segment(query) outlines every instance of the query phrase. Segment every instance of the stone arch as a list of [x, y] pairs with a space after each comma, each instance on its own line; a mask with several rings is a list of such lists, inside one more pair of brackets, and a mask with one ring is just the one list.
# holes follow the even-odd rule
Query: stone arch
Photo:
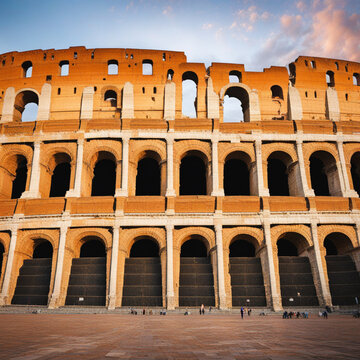
[[[219, 163], [224, 163], [229, 154], [233, 153], [234, 152], [242, 152], [249, 156], [251, 162], [255, 162], [255, 153], [254, 153], [252, 144], [251, 143], [250, 148], [248, 144], [239, 143], [241, 144], [231, 144], [231, 146], [227, 147], [222, 147], [220, 144], [219, 151]], [[226, 145], [228, 144], [223, 144]]]
[[320, 225], [318, 228], [318, 236], [320, 248], [322, 252], [325, 256], [326, 250], [324, 246], [324, 242], [327, 236], [332, 234], [333, 233], [340, 233], [344, 235], [350, 240], [353, 247], [354, 248], [358, 247], [358, 244], [356, 234], [354, 227], [346, 225], [340, 225], [333, 224], [335, 225]]
[[[220, 93], [220, 102], [223, 103], [227, 90], [232, 87], [236, 88], [237, 87], [243, 89], [247, 92], [249, 99], [249, 109], [247, 118], [245, 118], [245, 113], [244, 116], [244, 121], [259, 121], [260, 119], [260, 106], [259, 101], [258, 94], [256, 90], [251, 90], [251, 88], [245, 84], [241, 83], [230, 83], [221, 88]], [[222, 117], [221, 122], [223, 119]]]
[[284, 238], [288, 234], [293, 234], [289, 240], [294, 243], [297, 248], [299, 256], [303, 252], [309, 247], [313, 246], [310, 229], [305, 225], [278, 225], [271, 228], [271, 233], [272, 245], [274, 254], [277, 254], [277, 243], [279, 239]]
[[84, 143], [84, 163], [91, 167], [96, 161], [95, 155], [101, 152], [107, 152], [113, 155], [117, 162], [122, 159], [121, 148], [121, 142], [114, 140], [92, 140]]
[[137, 228], [127, 229], [121, 230], [120, 235], [120, 250], [124, 252], [126, 257], [130, 257], [130, 252], [133, 245], [137, 240], [137, 239], [147, 237], [151, 238], [155, 241], [159, 248], [160, 254], [166, 249], [166, 245], [165, 230], [162, 228], [156, 228], [146, 227], [144, 228]]
[[109, 91], [113, 92], [116, 96], [116, 100], [111, 100], [111, 101], [110, 105], [115, 107], [119, 108], [121, 103], [121, 91], [118, 87], [114, 86], [105, 86], [101, 88], [100, 95], [102, 103], [108, 105], [109, 101], [105, 98], [105, 96]]
[[249, 227], [233, 227], [235, 228], [227, 229], [228, 228], [223, 229], [223, 242], [224, 252], [229, 252], [229, 248], [232, 242], [239, 236], [243, 236], [243, 235], [250, 239], [251, 239], [252, 244], [255, 246], [255, 250], [258, 251], [263, 245], [263, 233], [261, 229]]
[[40, 98], [41, 97], [40, 93], [36, 90], [32, 88], [24, 88], [19, 90], [15, 93], [15, 95], [13, 108], [13, 120], [17, 122], [21, 122], [22, 120], [22, 116], [25, 109], [25, 106], [30, 103], [36, 103], [38, 107], [36, 118], [38, 118], [39, 114], [39, 110]]
[[203, 153], [206, 159], [210, 164], [211, 160], [211, 151], [210, 144], [206, 142], [198, 140], [182, 140], [174, 143], [174, 162], [180, 163], [181, 160], [185, 155], [188, 151], [197, 151]]
[[186, 228], [175, 230], [174, 235], [174, 248], [176, 248], [180, 251], [182, 245], [193, 236], [199, 236], [206, 241], [204, 243], [207, 249], [208, 254], [215, 245], [215, 236], [214, 231], [208, 228], [200, 227], [186, 227]]

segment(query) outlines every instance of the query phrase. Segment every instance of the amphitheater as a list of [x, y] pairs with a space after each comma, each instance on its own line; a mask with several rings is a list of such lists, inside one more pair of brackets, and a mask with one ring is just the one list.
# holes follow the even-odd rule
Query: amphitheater
[[267, 308], [278, 311], [284, 307], [353, 306], [360, 294], [360, 64], [349, 61], [301, 56], [287, 67], [272, 66], [260, 72], [246, 71], [244, 65], [221, 63], [188, 63], [184, 52], [126, 49], [91, 49], [72, 47], [65, 50], [38, 50], [0, 54], [0, 258], [1, 282], [0, 305], [45, 305], [52, 309], [64, 306], [102, 306], [112, 309], [123, 307], [161, 307], [170, 309], [203, 305], [226, 310], [242, 306]]

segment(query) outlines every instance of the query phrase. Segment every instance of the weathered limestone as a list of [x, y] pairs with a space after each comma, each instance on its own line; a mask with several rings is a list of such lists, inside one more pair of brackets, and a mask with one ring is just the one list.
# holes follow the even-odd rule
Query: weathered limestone
[[[52, 89], [50, 84], [49, 83], [45, 83], [42, 87], [41, 94], [39, 100], [39, 106], [38, 111], [37, 120], [49, 120], [50, 114], [51, 95], [51, 91]], [[91, 100], [91, 105], [92, 103], [92, 98]]]
[[117, 284], [117, 272], [118, 266], [119, 244], [119, 234], [120, 236], [119, 227], [114, 225], [113, 230], [113, 238], [111, 255], [110, 278], [109, 286], [108, 307], [110, 309], [115, 309], [116, 304]]
[[168, 310], [174, 310], [176, 304], [174, 290], [174, 271], [173, 273], [174, 266], [173, 243], [173, 234], [174, 228], [172, 224], [168, 224], [166, 227], [166, 306]]
[[255, 141], [255, 149], [256, 159], [257, 179], [257, 194], [260, 196], [269, 196], [269, 189], [265, 189], [264, 186], [263, 165], [262, 155], [261, 148], [261, 140], [257, 139]]
[[299, 92], [294, 86], [290, 85], [289, 84], [288, 93], [288, 114], [290, 120], [302, 120], [303, 116], [303, 112], [302, 107], [301, 100]]
[[315, 196], [314, 191], [313, 189], [309, 188], [306, 176], [305, 168], [303, 151], [302, 146], [303, 144], [301, 140], [298, 140], [296, 143], [297, 154], [298, 158], [298, 165], [299, 172], [303, 193], [304, 196]]
[[167, 163], [166, 161], [167, 168], [166, 166], [167, 172], [167, 180], [166, 195], [167, 197], [171, 197], [176, 196], [176, 193], [174, 187], [174, 175], [173, 168], [174, 170], [173, 152], [174, 140], [171, 138], [167, 138], [166, 145], [167, 143]]
[[0, 306], [8, 305], [11, 303], [11, 299], [9, 299], [9, 291], [10, 283], [12, 276], [13, 266], [16, 246], [18, 233], [18, 229], [15, 225], [11, 230], [11, 237], [9, 250], [7, 260], [3, 282], [1, 291], [0, 296]]
[[164, 119], [167, 120], [175, 120], [175, 114], [176, 86], [174, 82], [168, 82], [165, 84], [164, 105]]
[[207, 98], [207, 117], [210, 118], [219, 119], [220, 115], [219, 114], [219, 96], [214, 92], [213, 87], [213, 83], [211, 77], [208, 77], [207, 82], [207, 93], [206, 91]]
[[122, 118], [125, 119], [130, 119], [134, 118], [134, 97], [133, 86], [130, 82], [126, 82], [124, 85], [123, 91], [122, 112]]
[[13, 120], [14, 105], [15, 99], [15, 88], [13, 87], [8, 87], [6, 90], [4, 98], [2, 113], [1, 121], [2, 123], [14, 121]]
[[83, 90], [81, 105], [81, 109], [80, 118], [83, 119], [92, 119], [93, 115], [93, 104], [94, 88], [89, 86], [90, 87], [85, 87]]
[[82, 174], [83, 162], [84, 144], [84, 140], [83, 138], [79, 138], [77, 142], [77, 157], [75, 174], [75, 178], [74, 189], [67, 190], [66, 197], [80, 197], [81, 195], [81, 188]]
[[41, 197], [41, 195], [39, 191], [40, 175], [40, 152], [41, 142], [37, 140], [34, 144], [34, 149], [31, 169], [30, 182], [29, 191], [23, 192], [22, 197], [22, 198], [26, 199], [27, 198], [37, 198]]
[[217, 266], [218, 293], [219, 295], [219, 308], [222, 309], [226, 309], [227, 307], [227, 302], [225, 288], [224, 265], [223, 245], [222, 232], [222, 225], [219, 223], [215, 223], [216, 244]]
[[334, 88], [330, 87], [328, 87], [326, 91], [326, 108], [327, 118], [330, 120], [335, 121], [339, 121], [340, 119], [340, 110], [337, 92]]

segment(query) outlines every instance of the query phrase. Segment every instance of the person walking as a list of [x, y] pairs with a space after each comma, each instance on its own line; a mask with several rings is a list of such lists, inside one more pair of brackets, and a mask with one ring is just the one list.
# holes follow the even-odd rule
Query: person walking
[[240, 313], [241, 311], [241, 317], [243, 320], [244, 313], [244, 309], [241, 305]]
[[201, 314], [204, 315], [205, 313], [205, 308], [204, 304], [202, 304], [200, 310], [200, 316]]

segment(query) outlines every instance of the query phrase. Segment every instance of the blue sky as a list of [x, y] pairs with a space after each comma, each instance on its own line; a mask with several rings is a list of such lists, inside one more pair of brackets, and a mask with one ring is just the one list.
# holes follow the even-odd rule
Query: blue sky
[[104, 47], [159, 49], [185, 51], [189, 62], [232, 62], [245, 64], [247, 70], [260, 70], [271, 65], [286, 65], [300, 55], [325, 56], [360, 61], [360, 0], [241, 0], [225, 1], [204, 0], [200, 1], [180, 0], [169, 1], [157, 0], [65, 0], [61, 1], [43, 0], [1, 0], [0, 5], [0, 53], [35, 49], [64, 48], [71, 46], [83, 45], [89, 48]]

